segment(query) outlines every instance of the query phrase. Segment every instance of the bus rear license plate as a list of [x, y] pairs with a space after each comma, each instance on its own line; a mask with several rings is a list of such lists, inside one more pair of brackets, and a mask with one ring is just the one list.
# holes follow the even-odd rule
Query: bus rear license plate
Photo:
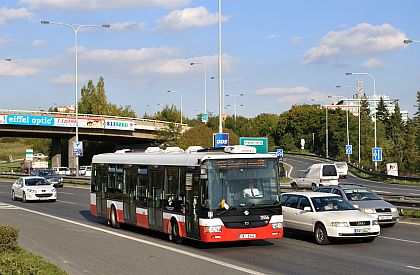
[[369, 233], [370, 232], [370, 228], [364, 228], [360, 229], [355, 229], [355, 233]]
[[239, 239], [251, 239], [256, 238], [256, 234], [240, 234], [239, 237]]

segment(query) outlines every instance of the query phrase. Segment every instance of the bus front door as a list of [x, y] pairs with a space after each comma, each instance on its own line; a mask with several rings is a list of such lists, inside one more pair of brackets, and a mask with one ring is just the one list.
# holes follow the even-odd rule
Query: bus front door
[[163, 222], [162, 203], [163, 197], [164, 175], [164, 170], [158, 171], [149, 171], [149, 190], [150, 190], [148, 198], [148, 219], [150, 228], [159, 230], [163, 229]]
[[107, 217], [107, 201], [106, 197], [107, 187], [108, 175], [108, 171], [106, 168], [102, 167], [98, 167], [95, 177], [96, 187], [96, 199], [97, 215], [101, 217]]

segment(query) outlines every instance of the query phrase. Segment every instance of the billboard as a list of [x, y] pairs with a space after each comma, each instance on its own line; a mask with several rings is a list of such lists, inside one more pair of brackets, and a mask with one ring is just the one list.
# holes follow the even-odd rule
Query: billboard
[[225, 147], [229, 145], [229, 134], [227, 133], [217, 133], [213, 134], [213, 143], [214, 147], [218, 148], [223, 147]]

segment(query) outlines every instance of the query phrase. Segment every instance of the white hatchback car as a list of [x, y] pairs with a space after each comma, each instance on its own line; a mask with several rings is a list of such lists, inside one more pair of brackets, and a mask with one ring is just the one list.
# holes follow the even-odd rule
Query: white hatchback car
[[339, 177], [347, 178], [348, 174], [348, 166], [346, 162], [334, 162], [335, 167], [336, 166]]
[[12, 185], [11, 194], [12, 200], [16, 200], [18, 198], [25, 202], [32, 200], [37, 201], [43, 200], [56, 201], [57, 197], [57, 192], [54, 186], [43, 177], [31, 176], [19, 177]]
[[369, 242], [374, 240], [380, 233], [380, 227], [377, 219], [360, 211], [338, 195], [315, 192], [293, 192], [282, 194], [281, 201], [285, 228], [294, 229], [313, 233], [315, 237], [316, 243], [321, 245], [328, 244], [332, 238], [359, 238]]

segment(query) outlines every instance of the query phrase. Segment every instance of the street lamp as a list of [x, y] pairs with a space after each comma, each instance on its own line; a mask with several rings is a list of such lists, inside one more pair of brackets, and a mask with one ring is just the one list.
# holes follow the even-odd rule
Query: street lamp
[[196, 65], [202, 65], [204, 69], [204, 114], [207, 114], [207, 72], [206, 65], [204, 63], [196, 62], [191, 62], [190, 64], [191, 66]]
[[[357, 73], [353, 72], [347, 72], [346, 75], [365, 75], [370, 76], [373, 80], [373, 88], [374, 112], [374, 147], [377, 148], [377, 124], [376, 120], [377, 115], [376, 104], [376, 84], [375, 77], [372, 75], [368, 73], [361, 72]], [[375, 169], [376, 171], [377, 169], [377, 161], [374, 161]]]
[[[328, 95], [328, 98], [344, 98], [346, 102], [346, 127], [347, 141], [347, 145], [351, 144], [350, 143], [349, 138], [349, 112], [348, 99], [346, 97], [342, 96], [336, 96]], [[346, 154], [348, 155], [348, 162], [350, 162], [350, 154]], [[336, 86], [338, 88], [342, 86]]]
[[226, 97], [233, 97], [234, 101], [233, 108], [234, 106], [234, 113], [235, 129], [236, 127], [237, 111], [236, 98], [236, 97], [240, 96], [244, 96], [244, 94], [242, 93], [238, 94], [226, 94]]
[[[358, 98], [358, 159], [359, 167], [361, 164], [361, 123], [360, 106], [360, 98]], [[352, 88], [358, 90], [356, 86], [349, 86], [337, 85], [336, 88]], [[350, 160], [350, 154], [349, 156], [349, 162]], [[348, 139], [348, 144], [349, 142], [349, 137]], [[348, 114], [347, 115], [348, 117]]]
[[221, 0], [218, 0], [218, 81], [219, 101], [219, 133], [223, 133], [222, 118], [223, 107], [222, 82], [222, 31], [222, 21], [221, 8], [222, 10]]
[[[78, 31], [82, 28], [90, 28], [97, 27], [110, 28], [110, 24], [94, 25], [79, 25], [63, 23], [46, 21], [42, 20], [40, 24], [49, 24], [60, 25], [69, 27], [74, 31], [75, 53], [75, 112], [76, 124], [75, 128], [76, 134], [76, 142], [77, 144], [79, 140], [78, 121], [78, 67], [78, 58], [77, 37]], [[79, 174], [79, 161], [78, 156], [75, 156], [76, 175], [78, 178]]]
[[157, 114], [158, 110], [158, 107], [157, 106], [161, 106], [161, 104], [156, 104], [156, 107], [155, 105], [148, 104], [145, 106], [149, 107], [153, 107], [156, 111]]
[[403, 40], [404, 45], [405, 44], [414, 43], [420, 43], [420, 41], [419, 40], [415, 40], [405, 39], [407, 40]]
[[166, 92], [171, 93], [175, 93], [179, 95], [180, 95], [181, 103], [181, 107], [180, 105], [181, 111], [180, 109], [181, 115], [181, 121], [180, 119], [181, 128], [182, 130], [183, 116], [182, 118], [183, 114], [183, 97], [181, 92], [169, 90]]

